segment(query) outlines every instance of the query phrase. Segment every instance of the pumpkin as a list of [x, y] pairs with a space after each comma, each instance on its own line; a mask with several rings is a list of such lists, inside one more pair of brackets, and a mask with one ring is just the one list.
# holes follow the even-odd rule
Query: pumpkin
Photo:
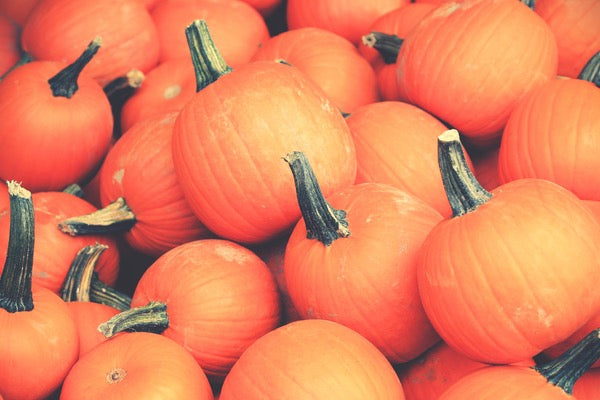
[[284, 4], [283, 0], [243, 0], [247, 3], [259, 11], [261, 15], [265, 18], [272, 16], [275, 11], [283, 4]]
[[558, 48], [558, 68], [557, 73], [562, 76], [577, 78], [585, 64], [596, 52], [600, 51], [600, 7], [600, 0], [580, 0], [576, 1], [556, 0], [534, 0], [534, 11], [543, 18], [554, 34]]
[[600, 91], [594, 84], [580, 79], [567, 78], [553, 80], [531, 92], [515, 108], [509, 118], [503, 134], [498, 157], [498, 171], [501, 183], [521, 178], [539, 178], [551, 180], [570, 190], [584, 200], [600, 200], [600, 178], [596, 172], [600, 165], [597, 155], [600, 150]]
[[[255, 61], [223, 74], [216, 74], [216, 81], [199, 90], [181, 111], [175, 123], [173, 135], [173, 158], [175, 169], [186, 198], [195, 213], [208, 229], [223, 238], [246, 243], [257, 243], [269, 240], [293, 225], [300, 216], [293, 183], [288, 177], [289, 172], [280, 159], [292, 150], [302, 150], [311, 160], [324, 194], [354, 182], [356, 172], [356, 159], [353, 141], [344, 118], [319, 87], [297, 68], [271, 61]], [[208, 57], [203, 61], [212, 67], [223, 63]], [[218, 54], [214, 48], [208, 47], [204, 56]], [[190, 30], [197, 29], [196, 24], [191, 24]], [[201, 40], [210, 39], [203, 34]]]
[[9, 71], [18, 61], [20, 57], [19, 38], [19, 32], [18, 25], [13, 21], [0, 13], [0, 77]]
[[157, 3], [151, 12], [152, 18], [157, 28], [160, 47], [160, 61], [176, 58], [186, 58], [189, 62], [189, 51], [184, 32], [186, 27], [195, 19], [205, 20], [210, 30], [213, 40], [226, 62], [233, 67], [237, 67], [248, 62], [263, 42], [267, 40], [270, 36], [266, 23], [260, 13], [254, 8], [242, 0], [189, 0], [167, 1], [163, 0]]
[[101, 161], [108, 150], [112, 134], [113, 120], [110, 104], [100, 85], [88, 76], [78, 76], [82, 69], [100, 47], [101, 40], [97, 37], [89, 45], [77, 61], [67, 66], [61, 62], [33, 61], [14, 70], [0, 82], [0, 177], [5, 180], [12, 179], [21, 181], [23, 185], [33, 192], [55, 190], [61, 190], [70, 184], [84, 180]]
[[289, 30], [273, 37], [262, 44], [252, 58], [253, 61], [260, 60], [282, 60], [296, 67], [309, 76], [316, 84], [320, 86], [328, 97], [342, 112], [351, 113], [359, 106], [379, 101], [375, 72], [369, 64], [358, 52], [355, 46], [345, 38], [326, 29], [310, 27]]
[[581, 400], [593, 400], [599, 398], [600, 394], [600, 368], [592, 368], [584, 373], [575, 383], [573, 390], [573, 395], [576, 399]]
[[[598, 327], [600, 326], [600, 312], [598, 312], [573, 334], [565, 340], [543, 351], [542, 355], [551, 359], [557, 358], [562, 354], [581, 340], [588, 334]], [[598, 361], [590, 368], [600, 368], [600, 361]]]
[[77, 57], [79, 49], [88, 41], [97, 36], [102, 37], [103, 47], [85, 72], [96, 79], [102, 87], [112, 80], [127, 73], [130, 69], [135, 68], [145, 73], [157, 63], [159, 47], [156, 28], [145, 6], [138, 0], [100, 0], [91, 2], [86, 0], [42, 0], [32, 11], [23, 27], [21, 41], [22, 48], [38, 60], [53, 60], [65, 62], [71, 62]]
[[302, 318], [316, 318], [333, 320], [355, 330], [374, 344], [392, 363], [405, 362], [416, 358], [440, 339], [429, 322], [421, 305], [416, 280], [417, 256], [422, 242], [433, 227], [442, 220], [442, 216], [423, 201], [392, 186], [374, 183], [365, 183], [341, 189], [324, 198], [306, 157], [300, 152], [294, 152], [285, 157], [292, 171], [303, 217], [293, 230], [286, 246], [284, 258], [284, 272], [288, 292], [296, 309]]
[[163, 336], [144, 332], [135, 332], [118, 336], [97, 346], [78, 360], [65, 379], [60, 395], [60, 400], [80, 400], [104, 398], [115, 398], [180, 399], [213, 400], [213, 395], [207, 377], [191, 355], [182, 346]]
[[217, 239], [206, 239], [186, 243], [167, 252], [157, 259], [144, 273], [135, 287], [130, 310], [122, 312], [101, 325], [99, 329], [108, 337], [120, 331], [133, 328], [138, 331], [150, 329], [154, 332], [159, 332], [183, 346], [192, 354], [207, 375], [218, 380], [226, 374], [242, 353], [252, 342], [278, 326], [280, 316], [279, 301], [276, 283], [263, 261], [251, 251], [233, 242]]
[[491, 191], [502, 183], [499, 176], [498, 167], [499, 145], [485, 149], [477, 150], [471, 150], [471, 159], [473, 166], [473, 172], [477, 180], [486, 190]]
[[0, 0], [0, 14], [5, 16], [16, 22], [20, 26], [22, 27], [31, 11], [40, 0], [22, 0], [18, 1], [8, 0]]
[[507, 119], [515, 105], [528, 91], [547, 82], [557, 74], [557, 48], [553, 33], [541, 17], [519, 1], [509, 0], [466, 0], [462, 1], [447, 1], [423, 18], [404, 41], [397, 59], [397, 73], [398, 85], [403, 87], [408, 101], [421, 107], [458, 130], [469, 143], [482, 147], [497, 143]]
[[369, 341], [349, 328], [332, 321], [313, 319], [296, 321], [273, 330], [256, 341], [245, 351], [226, 378], [223, 384], [219, 400], [229, 400], [322, 399], [339, 399], [404, 400], [401, 383], [388, 361]]
[[513, 363], [529, 358], [570, 336], [600, 309], [600, 295], [594, 286], [599, 277], [600, 226], [586, 205], [572, 193], [555, 183], [541, 179], [521, 179], [499, 186], [491, 192], [484, 190], [473, 177], [465, 163], [457, 130], [450, 130], [439, 136], [440, 167], [454, 216], [436, 225], [425, 240], [421, 249], [417, 278], [423, 306], [431, 322], [444, 341], [457, 351], [477, 361], [491, 363]]
[[106, 156], [100, 171], [100, 197], [103, 208], [90, 214], [74, 216], [61, 221], [58, 227], [64, 232], [75, 236], [93, 233], [124, 232], [124, 237], [127, 243], [136, 250], [149, 255], [158, 256], [166, 251], [186, 242], [212, 235], [198, 220], [187, 203], [175, 173], [171, 154], [172, 134], [177, 112], [173, 112], [165, 115], [160, 115], [141, 121], [128, 130], [115, 144]]
[[34, 240], [34, 223], [33, 206], [30, 192], [12, 180], [8, 184], [11, 220], [10, 229], [10, 241], [6, 255], [6, 260], [0, 279], [0, 339], [4, 345], [0, 347], [0, 394], [5, 400], [20, 399], [43, 399], [57, 389], [76, 360], [78, 352], [78, 336], [76, 326], [65, 303], [58, 295], [43, 287], [33, 284], [31, 278], [33, 266]]

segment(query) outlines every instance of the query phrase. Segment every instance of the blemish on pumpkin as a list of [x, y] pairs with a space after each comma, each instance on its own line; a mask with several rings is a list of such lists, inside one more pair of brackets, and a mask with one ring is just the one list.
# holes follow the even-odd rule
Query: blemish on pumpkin
[[175, 84], [166, 88], [163, 93], [163, 97], [166, 99], [170, 99], [174, 98], [180, 94], [181, 92], [181, 86], [176, 84]]
[[122, 368], [115, 368], [107, 373], [106, 378], [106, 379], [109, 384], [114, 384], [119, 382], [123, 380], [127, 374], [127, 372]]
[[242, 252], [238, 249], [234, 247], [227, 245], [219, 245], [214, 248], [216, 254], [223, 258], [225, 260], [229, 262], [235, 262], [239, 264], [242, 264], [248, 261], [249, 255]]
[[123, 168], [121, 168], [115, 172], [113, 176], [113, 180], [117, 182], [117, 183], [121, 185], [122, 184], [122, 180], [125, 172]]
[[555, 318], [551, 315], [547, 314], [545, 310], [539, 307], [538, 312], [538, 320], [543, 323], [546, 327], [551, 327], [554, 319]]

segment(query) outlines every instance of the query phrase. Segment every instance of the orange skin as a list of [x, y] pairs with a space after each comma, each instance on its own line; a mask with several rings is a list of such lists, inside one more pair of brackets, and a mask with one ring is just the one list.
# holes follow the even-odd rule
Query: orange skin
[[66, 303], [71, 312], [73, 318], [77, 327], [79, 338], [79, 359], [97, 345], [108, 339], [101, 333], [97, 329], [100, 324], [108, 320], [120, 311], [104, 304], [84, 301], [71, 301]]
[[576, 382], [573, 388], [573, 396], [578, 400], [594, 400], [600, 398], [600, 368], [593, 368], [582, 375]]
[[18, 25], [10, 19], [0, 13], [0, 76], [4, 75], [12, 67], [16, 64], [20, 57]]
[[9, 0], [0, 0], [0, 14], [5, 16], [16, 22], [19, 26], [23, 26], [27, 18], [31, 11], [34, 7], [40, 0], [21, 0], [17, 1]]

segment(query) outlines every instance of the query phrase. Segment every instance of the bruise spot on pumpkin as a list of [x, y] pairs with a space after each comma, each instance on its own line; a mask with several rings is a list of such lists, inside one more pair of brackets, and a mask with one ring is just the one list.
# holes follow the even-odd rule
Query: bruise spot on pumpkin
[[235, 262], [239, 264], [243, 264], [249, 260], [249, 255], [241, 251], [237, 248], [229, 245], [219, 245], [214, 248], [216, 254], [223, 258], [225, 260], [229, 262]]
[[177, 84], [175, 84], [166, 88], [163, 93], [163, 97], [166, 99], [170, 99], [174, 98], [180, 94], [181, 92], [181, 86]]
[[122, 168], [118, 170], [113, 174], [113, 180], [117, 182], [120, 186], [122, 183], [123, 177], [125, 172], [124, 169], [125, 168]]
[[115, 368], [107, 373], [106, 378], [106, 379], [109, 384], [114, 384], [120, 382], [124, 379], [127, 374], [127, 372], [122, 368]]

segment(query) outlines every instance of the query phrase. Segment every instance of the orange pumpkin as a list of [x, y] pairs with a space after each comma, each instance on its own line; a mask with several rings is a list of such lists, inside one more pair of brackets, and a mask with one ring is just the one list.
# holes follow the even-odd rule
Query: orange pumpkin
[[471, 143], [481, 146], [486, 146], [497, 142], [510, 113], [516, 104], [528, 91], [545, 83], [556, 75], [557, 65], [557, 48], [553, 33], [541, 18], [520, 1], [508, 0], [465, 0], [445, 2], [421, 20], [402, 44], [397, 61], [398, 84], [404, 88], [408, 100], [456, 128]]
[[341, 399], [404, 400], [402, 386], [392, 367], [383, 355], [366, 339], [352, 330], [332, 321], [314, 319], [293, 322], [266, 334], [251, 345], [240, 358], [224, 381], [219, 400], [264, 400], [293, 399], [297, 400], [320, 399]]
[[[319, 87], [297, 68], [271, 61], [254, 61], [222, 75], [217, 74], [217, 80], [197, 92], [181, 111], [175, 123], [173, 138], [173, 159], [176, 172], [185, 195], [195, 213], [208, 229], [221, 237], [247, 243], [258, 243], [272, 238], [292, 226], [300, 216], [293, 183], [281, 158], [291, 151], [301, 150], [310, 158], [322, 188], [325, 194], [352, 183], [356, 174], [356, 159], [353, 141], [345, 120]], [[222, 63], [209, 57], [202, 62], [213, 67]], [[213, 56], [219, 52], [205, 50], [205, 55]], [[190, 29], [197, 29], [196, 24], [191, 24]], [[210, 39], [203, 35], [202, 40]]]
[[31, 11], [36, 5], [41, 0], [21, 0], [17, 1], [11, 0], [0, 0], [0, 14], [5, 16], [16, 22], [20, 26], [22, 27]]
[[292, 231], [285, 250], [284, 271], [287, 288], [292, 301], [302, 318], [315, 318], [328, 319], [342, 324], [358, 332], [374, 344], [392, 363], [405, 362], [417, 357], [439, 340], [422, 308], [417, 288], [416, 273], [418, 254], [421, 244], [429, 232], [443, 218], [438, 212], [421, 200], [392, 186], [374, 183], [359, 184], [339, 190], [324, 198], [305, 156], [298, 151], [285, 157], [293, 172], [298, 198], [303, 217]]
[[18, 25], [13, 21], [0, 13], [0, 77], [6, 73], [18, 62], [20, 57], [19, 38], [19, 32]]
[[500, 186], [488, 193], [477, 183], [461, 158], [463, 154], [457, 132], [451, 129], [440, 136], [440, 167], [454, 216], [433, 228], [422, 246], [418, 271], [419, 289], [424, 308], [437, 332], [452, 348], [475, 360], [490, 363], [511, 363], [532, 357], [547, 348], [566, 339], [600, 310], [600, 294], [595, 286], [600, 276], [600, 226], [590, 211], [573, 193], [550, 181], [539, 179], [520, 179]]
[[576, 399], [581, 400], [594, 400], [600, 398], [600, 368], [593, 368], [582, 375], [576, 382], [573, 388], [573, 395]]

